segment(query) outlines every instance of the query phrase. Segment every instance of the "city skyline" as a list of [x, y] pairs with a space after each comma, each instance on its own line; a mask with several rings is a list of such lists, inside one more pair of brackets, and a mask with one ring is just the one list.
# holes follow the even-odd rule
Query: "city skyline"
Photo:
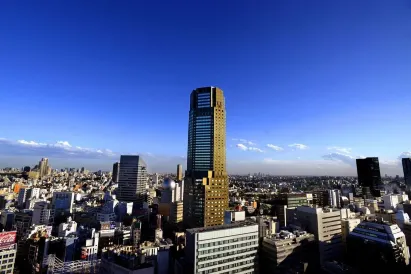
[[[130, 3], [114, 7], [73, 1], [69, 3], [55, 3], [45, 7], [31, 3], [23, 8], [15, 3], [5, 3], [0, 11], [0, 21], [10, 26], [0, 30], [4, 43], [0, 44], [2, 67], [0, 71], [0, 92], [4, 91], [0, 116], [4, 117], [0, 138], [0, 166], [32, 166], [43, 157], [49, 158], [52, 167], [82, 167], [109, 170], [122, 154], [140, 154], [152, 172], [175, 172], [175, 164], [182, 164], [186, 168], [187, 95], [194, 87], [211, 85], [221, 87], [227, 99], [227, 169], [229, 173], [261, 172], [282, 175], [356, 175], [355, 158], [379, 156], [382, 174], [402, 175], [401, 158], [411, 156], [411, 148], [406, 138], [411, 132], [404, 110], [411, 99], [409, 78], [411, 58], [408, 53], [411, 46], [409, 6], [404, 3], [378, 3], [371, 1], [313, 4], [308, 6], [301, 1], [290, 3], [239, 4], [234, 7], [228, 3], [203, 3], [201, 7], [190, 4], [181, 9], [168, 3], [160, 7], [150, 3]], [[197, 20], [213, 14], [218, 21]]]

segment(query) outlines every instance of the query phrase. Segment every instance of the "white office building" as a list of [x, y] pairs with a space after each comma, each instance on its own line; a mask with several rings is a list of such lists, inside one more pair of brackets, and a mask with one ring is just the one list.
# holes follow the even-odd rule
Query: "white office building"
[[332, 207], [341, 208], [341, 193], [339, 189], [335, 189], [333, 190], [328, 190], [329, 205]]
[[257, 273], [258, 228], [256, 223], [244, 221], [245, 222], [238, 222], [227, 225], [190, 229], [186, 230], [186, 250], [185, 254], [186, 268], [189, 272], [187, 273], [203, 274], [250, 273]]

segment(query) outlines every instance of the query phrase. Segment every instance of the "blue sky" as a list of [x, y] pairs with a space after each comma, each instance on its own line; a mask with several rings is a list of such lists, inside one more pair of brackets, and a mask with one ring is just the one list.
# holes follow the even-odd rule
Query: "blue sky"
[[[226, 97], [227, 117], [227, 160], [231, 173], [240, 171], [298, 174], [356, 174], [351, 160], [359, 156], [379, 156], [386, 171], [395, 174], [401, 172], [397, 160], [400, 155], [410, 155], [411, 145], [407, 136], [411, 135], [409, 116], [411, 96], [411, 4], [407, 1], [241, 1], [3, 1], [0, 5], [0, 115], [2, 122], [0, 129], [0, 164], [21, 166], [34, 163], [40, 157], [48, 155], [57, 166], [84, 166], [108, 168], [120, 153], [142, 153], [155, 171], [175, 170], [175, 164], [185, 162], [190, 91], [197, 87], [213, 85], [223, 89]], [[267, 147], [268, 143], [281, 148], [277, 150]], [[99, 150], [105, 153], [91, 154]]]

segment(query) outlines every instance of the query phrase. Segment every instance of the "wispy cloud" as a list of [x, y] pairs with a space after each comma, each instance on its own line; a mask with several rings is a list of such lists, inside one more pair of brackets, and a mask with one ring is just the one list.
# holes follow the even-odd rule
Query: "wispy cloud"
[[15, 141], [2, 138], [0, 141], [0, 145], [2, 146], [2, 150], [11, 153], [9, 154], [26, 155], [46, 156], [61, 157], [71, 157], [90, 158], [111, 157], [118, 155], [112, 151], [108, 149], [102, 149], [88, 148], [77, 146], [73, 146], [67, 141], [58, 141], [54, 143], [46, 143], [30, 140], [24, 140], [24, 139]]
[[306, 145], [302, 144], [292, 144], [288, 145], [288, 146], [295, 149], [304, 150], [310, 148]]
[[348, 164], [352, 166], [355, 166], [356, 164], [355, 158], [353, 156], [337, 152], [333, 153], [331, 153], [322, 156], [323, 159], [333, 161], [339, 161]]
[[269, 144], [265, 145], [269, 148], [270, 148], [276, 151], [283, 151], [284, 149], [282, 147], [271, 144]]
[[244, 139], [233, 138], [232, 140], [238, 142], [242, 144], [245, 144], [251, 146], [256, 146], [257, 144], [251, 141]]
[[351, 154], [351, 148], [347, 148], [336, 146], [332, 146], [327, 148], [328, 150], [332, 150], [342, 153], [347, 154]]
[[241, 144], [238, 144], [235, 146], [241, 150], [246, 151], [248, 151], [263, 152], [264, 152], [264, 151], [256, 147], [247, 147], [246, 145], [239, 143]]

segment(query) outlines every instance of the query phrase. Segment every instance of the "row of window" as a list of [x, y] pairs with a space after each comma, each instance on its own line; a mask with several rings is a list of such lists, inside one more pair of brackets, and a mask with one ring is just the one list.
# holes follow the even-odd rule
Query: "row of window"
[[200, 244], [199, 247], [200, 248], [216, 246], [238, 242], [249, 240], [257, 239], [257, 235], [251, 235], [253, 236], [248, 236], [242, 237], [226, 240], [217, 241], [208, 243]]

